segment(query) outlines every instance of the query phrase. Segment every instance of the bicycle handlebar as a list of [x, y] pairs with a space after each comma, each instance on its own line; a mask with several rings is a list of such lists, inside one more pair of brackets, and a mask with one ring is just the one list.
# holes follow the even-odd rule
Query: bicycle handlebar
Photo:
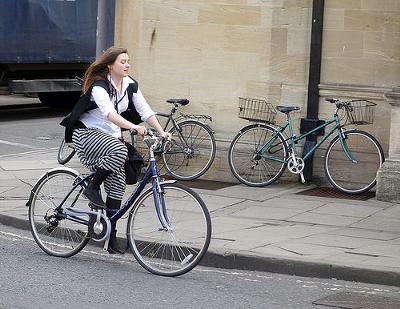
[[357, 101], [358, 100], [342, 101], [338, 100], [340, 99], [332, 98], [327, 98], [324, 100], [330, 103], [334, 103], [338, 109], [350, 109], [351, 111], [352, 107], [350, 105], [351, 102]]

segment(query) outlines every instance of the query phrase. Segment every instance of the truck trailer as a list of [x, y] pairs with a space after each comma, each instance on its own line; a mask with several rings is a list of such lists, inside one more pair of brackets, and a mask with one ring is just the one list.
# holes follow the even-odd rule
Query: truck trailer
[[115, 1], [95, 0], [2, 0], [0, 4], [0, 84], [1, 94], [36, 94], [43, 104], [54, 106], [73, 104], [80, 97], [81, 87], [76, 81], [76, 76], [82, 77], [87, 67], [96, 57], [96, 48], [101, 44], [106, 47], [113, 45], [114, 37], [114, 25]]

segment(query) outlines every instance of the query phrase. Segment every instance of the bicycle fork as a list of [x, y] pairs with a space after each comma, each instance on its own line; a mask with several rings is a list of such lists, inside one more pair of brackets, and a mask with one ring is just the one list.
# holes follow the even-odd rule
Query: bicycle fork
[[173, 229], [170, 223], [167, 213], [166, 205], [164, 195], [164, 190], [161, 186], [158, 177], [155, 177], [153, 181], [153, 188], [152, 188], [155, 207], [156, 212], [159, 222], [161, 226], [158, 230], [164, 230], [169, 232], [173, 231]]

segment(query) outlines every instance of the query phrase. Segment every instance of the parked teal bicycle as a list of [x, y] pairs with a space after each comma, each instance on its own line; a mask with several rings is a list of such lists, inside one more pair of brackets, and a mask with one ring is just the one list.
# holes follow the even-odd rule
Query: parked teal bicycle
[[[286, 168], [291, 172], [299, 175], [304, 183], [303, 172], [306, 160], [329, 138], [333, 137], [325, 152], [324, 161], [324, 168], [326, 176], [332, 186], [345, 193], [358, 194], [368, 191], [375, 186], [377, 171], [385, 159], [382, 148], [377, 139], [367, 132], [356, 129], [344, 128], [348, 124], [359, 125], [373, 123], [373, 108], [376, 104], [367, 100], [359, 100], [341, 101], [332, 97], [325, 100], [336, 105], [336, 109], [331, 119], [304, 133], [297, 136], [294, 133], [290, 112], [301, 109], [295, 106], [277, 106], [276, 109], [287, 116], [287, 120], [284, 125], [276, 127], [272, 125], [276, 112], [272, 105], [262, 100], [241, 98], [240, 105], [239, 117], [258, 122], [243, 127], [232, 141], [228, 153], [228, 160], [233, 175], [241, 182], [250, 186], [260, 187], [269, 185], [278, 180], [282, 175]], [[310, 149], [301, 155], [297, 151], [296, 147], [301, 140], [326, 128], [330, 126], [325, 135]], [[283, 134], [288, 130], [288, 138]], [[341, 117], [340, 111], [344, 112]], [[346, 121], [342, 124], [344, 117]], [[260, 122], [261, 118], [264, 122]]]

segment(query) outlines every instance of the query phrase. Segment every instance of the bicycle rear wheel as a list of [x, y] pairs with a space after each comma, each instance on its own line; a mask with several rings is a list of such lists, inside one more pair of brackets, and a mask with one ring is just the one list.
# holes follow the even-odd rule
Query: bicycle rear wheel
[[192, 120], [189, 120], [178, 123], [178, 129], [173, 128], [168, 132], [172, 133], [172, 141], [166, 144], [163, 153], [161, 154], [164, 166], [170, 175], [179, 180], [193, 180], [203, 175], [210, 167], [214, 160], [216, 152], [216, 145], [215, 138], [211, 129], [206, 125], [200, 122]]
[[[67, 195], [72, 188], [75, 181], [79, 174], [71, 169], [56, 169], [49, 172], [43, 177], [38, 182], [33, 190], [33, 197], [29, 207], [29, 221], [33, 237], [40, 248], [48, 254], [53, 256], [64, 257], [69, 257], [77, 253], [82, 250], [90, 239], [87, 235], [87, 226], [72, 221], [67, 219], [55, 211], [55, 209]], [[64, 203], [65, 207], [88, 208], [88, 200], [81, 195], [82, 188], [78, 186], [67, 199]]]
[[[279, 179], [285, 170], [287, 164], [285, 163], [288, 151], [286, 142], [283, 136], [272, 127], [264, 124], [256, 123], [242, 128], [232, 141], [228, 153], [228, 160], [230, 168], [234, 176], [241, 182], [249, 186], [260, 187], [268, 185]], [[267, 146], [263, 149], [264, 143]]]
[[57, 158], [59, 163], [63, 165], [70, 161], [73, 156], [74, 156], [75, 152], [74, 146], [72, 144], [68, 143], [65, 142], [65, 139], [63, 139], [59, 148]]
[[359, 194], [367, 191], [374, 187], [376, 182], [377, 171], [384, 161], [384, 154], [381, 145], [373, 136], [366, 132], [358, 130], [350, 130], [345, 132], [345, 142], [353, 158], [356, 162], [349, 160], [346, 155], [341, 144], [339, 136], [337, 136], [333, 139], [326, 152], [324, 166], [326, 176], [333, 187], [345, 193], [354, 194]]
[[161, 191], [156, 198], [161, 203], [165, 204], [165, 212], [169, 220], [171, 228], [168, 230], [162, 226], [156, 212], [154, 198], [151, 188], [144, 192], [135, 203], [128, 219], [127, 236], [133, 254], [142, 267], [154, 274], [171, 277], [181, 275], [193, 269], [200, 261], [207, 251], [211, 237], [211, 222], [209, 213], [204, 203], [198, 195], [188, 187], [175, 183], [161, 184]]

